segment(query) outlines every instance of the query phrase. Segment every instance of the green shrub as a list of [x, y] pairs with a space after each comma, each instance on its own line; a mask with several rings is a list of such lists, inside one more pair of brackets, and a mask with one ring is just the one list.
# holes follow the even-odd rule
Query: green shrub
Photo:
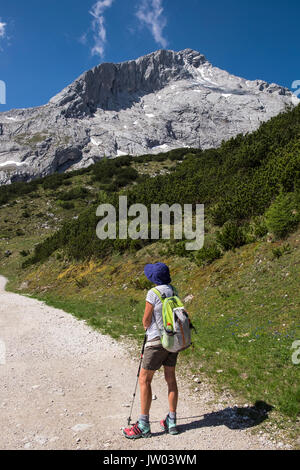
[[32, 199], [36, 199], [40, 198], [40, 194], [37, 192], [33, 192], [30, 194], [30, 198]]
[[20, 254], [22, 257], [26, 257], [31, 253], [29, 251], [23, 250], [21, 252], [20, 250]]
[[75, 279], [76, 286], [79, 288], [84, 288], [88, 286], [89, 284], [88, 280], [85, 278], [81, 278], [83, 279]]
[[117, 169], [115, 176], [115, 180], [118, 185], [120, 186], [124, 186], [137, 179], [139, 175], [138, 176], [138, 172], [133, 168], [131, 167], [124, 167], [126, 168], [121, 168]]
[[184, 240], [177, 242], [176, 243], [174, 239], [173, 243], [171, 243], [169, 248], [168, 253], [176, 256], [185, 257], [191, 255], [191, 252], [188, 252], [186, 249], [186, 241]]
[[116, 191], [120, 188], [125, 186], [139, 177], [138, 172], [133, 168], [130, 165], [133, 160], [131, 156], [124, 156], [114, 159], [103, 159], [92, 167], [93, 173], [92, 182], [101, 182], [101, 189], [111, 192]]
[[116, 182], [111, 182], [113, 183], [103, 183], [99, 185], [99, 187], [100, 191], [104, 191], [110, 193], [112, 193], [118, 191], [119, 188]]
[[282, 247], [278, 247], [272, 248], [273, 259], [278, 259], [285, 254], [290, 254], [291, 252], [291, 248], [290, 244], [286, 243], [288, 244], [284, 244]]
[[136, 289], [141, 290], [149, 290], [154, 287], [153, 283], [152, 283], [147, 279], [145, 275], [143, 275], [131, 281], [131, 283]]
[[[172, 238], [172, 239], [168, 241], [166, 240], [162, 240], [166, 245], [161, 252], [162, 254], [167, 255], [183, 257], [186, 257], [192, 259], [194, 258], [194, 251], [190, 251], [186, 249], [186, 245], [189, 241], [185, 239], [183, 240], [178, 241], [178, 240]], [[160, 233], [161, 235], [162, 226], [160, 226]]]
[[255, 242], [256, 241], [266, 236], [268, 232], [268, 229], [266, 225], [265, 218], [259, 216], [254, 218], [251, 222], [247, 223], [245, 223], [243, 227], [245, 236], [246, 244]]
[[[4, 185], [0, 187], [0, 206], [6, 204], [11, 200], [21, 196], [29, 194], [33, 197], [35, 197], [35, 190], [37, 193], [38, 186], [42, 181], [41, 179], [37, 179], [28, 183], [23, 182], [19, 182], [13, 183], [9, 185]], [[16, 203], [13, 200], [12, 203]], [[38, 193], [37, 196], [38, 198]]]
[[271, 249], [273, 250], [272, 251], [273, 259], [278, 259], [282, 256], [282, 252], [280, 248], [276, 247]]
[[70, 210], [75, 208], [75, 204], [73, 202], [65, 201], [59, 201], [59, 203], [60, 207], [61, 207], [66, 210]]
[[210, 264], [214, 261], [220, 258], [222, 255], [221, 251], [216, 244], [212, 244], [209, 246], [204, 247], [195, 254], [195, 259], [196, 263], [200, 266], [204, 266]]
[[134, 162], [141, 163], [147, 163], [151, 161], [152, 161], [153, 155], [146, 154], [148, 155], [137, 156], [139, 157], [134, 157]]
[[62, 185], [63, 185], [64, 181], [71, 177], [71, 173], [66, 173], [58, 174], [60, 173], [56, 173], [54, 174], [46, 177], [42, 182], [43, 187], [45, 190], [50, 189], [56, 189]]
[[155, 155], [153, 158], [153, 161], [158, 162], [162, 162], [168, 159], [168, 155], [166, 154], [157, 154], [159, 155]]
[[166, 153], [167, 157], [172, 161], [178, 161], [182, 160], [186, 158], [195, 157], [195, 154], [201, 154], [201, 150], [197, 149], [187, 148], [181, 148], [173, 150], [172, 150]]
[[229, 208], [222, 202], [214, 205], [210, 208], [209, 213], [210, 218], [213, 224], [219, 227], [222, 227], [228, 219], [229, 215], [228, 210]]
[[256, 238], [261, 238], [267, 235], [268, 231], [268, 227], [267, 227], [265, 219], [260, 217], [256, 217], [253, 221], [253, 233]]
[[113, 160], [114, 165], [117, 167], [128, 166], [132, 163], [133, 159], [134, 158], [129, 155], [126, 155], [119, 157]]
[[235, 222], [230, 221], [225, 223], [222, 229], [218, 231], [216, 237], [217, 241], [225, 251], [240, 247], [246, 243], [246, 235], [244, 229]]
[[77, 187], [67, 191], [63, 191], [58, 193], [57, 195], [57, 199], [59, 199], [63, 201], [68, 201], [78, 199], [85, 199], [88, 194], [89, 196], [90, 192], [87, 188], [83, 187]]
[[273, 203], [266, 212], [266, 224], [270, 232], [274, 234], [276, 238], [280, 239], [285, 237], [296, 229], [300, 221], [300, 215], [299, 210], [294, 193], [280, 193]]

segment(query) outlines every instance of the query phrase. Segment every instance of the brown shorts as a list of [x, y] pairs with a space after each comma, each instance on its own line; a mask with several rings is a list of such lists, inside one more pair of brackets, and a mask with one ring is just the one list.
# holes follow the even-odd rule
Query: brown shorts
[[142, 368], [148, 370], [159, 370], [163, 366], [171, 367], [175, 367], [177, 362], [178, 353], [172, 353], [166, 350], [160, 345], [156, 345], [154, 346], [150, 346], [145, 348], [142, 364]]

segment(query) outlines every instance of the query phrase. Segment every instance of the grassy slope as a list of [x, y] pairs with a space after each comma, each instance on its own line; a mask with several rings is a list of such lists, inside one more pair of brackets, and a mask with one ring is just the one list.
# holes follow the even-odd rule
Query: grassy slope
[[[63, 210], [56, 199], [56, 191], [39, 189], [38, 198], [26, 195], [0, 208], [0, 271], [10, 279], [9, 289], [32, 295], [87, 320], [91, 325], [115, 337], [127, 335], [140, 341], [143, 334], [141, 323], [147, 286], [143, 273], [143, 267], [146, 262], [165, 261], [170, 265], [174, 282], [183, 298], [191, 294], [195, 296], [187, 305], [198, 331], [193, 348], [181, 355], [194, 373], [201, 373], [220, 389], [230, 389], [242, 400], [253, 401], [262, 400], [275, 407], [276, 412], [272, 412], [273, 419], [295, 434], [300, 401], [299, 368], [291, 362], [293, 340], [300, 338], [300, 295], [299, 291], [300, 269], [300, 231], [296, 232], [285, 241], [269, 243], [266, 238], [233, 251], [225, 253], [224, 257], [211, 265], [200, 268], [187, 259], [164, 254], [165, 245], [159, 242], [145, 248], [134, 254], [116, 255], [105, 262], [98, 260], [81, 263], [73, 263], [64, 257], [63, 253], [55, 253], [46, 263], [23, 270], [21, 266], [25, 258], [21, 254], [21, 250], [33, 250], [34, 245], [52, 233], [65, 221], [79, 214], [97, 194], [97, 185], [92, 186], [89, 174], [71, 177], [71, 184], [65, 190], [80, 186], [87, 186], [91, 192], [86, 200], [74, 200], [75, 209]], [[174, 162], [150, 162], [135, 166], [142, 173], [152, 174], [175, 165]], [[289, 247], [280, 258], [274, 257], [273, 249], [289, 245]], [[13, 255], [6, 257], [4, 253], [10, 249]], [[18, 228], [25, 233], [17, 235]]]
[[[28, 270], [19, 270], [19, 264], [22, 258], [16, 251], [18, 246], [23, 248], [24, 244], [20, 237], [13, 238], [7, 245], [15, 254], [1, 261], [1, 272], [13, 279], [8, 288], [24, 293], [33, 295], [88, 321], [91, 325], [115, 337], [131, 336], [139, 340], [143, 334], [141, 325], [146, 287], [143, 274], [143, 265], [156, 259], [162, 259], [170, 265], [173, 275], [173, 282], [178, 288], [182, 297], [192, 294], [195, 298], [187, 304], [198, 332], [193, 349], [182, 354], [193, 372], [203, 374], [221, 389], [229, 389], [245, 400], [253, 402], [262, 400], [275, 407], [279, 414], [275, 414], [277, 425], [283, 417], [284, 427], [288, 426], [289, 419], [295, 422], [299, 407], [300, 392], [299, 383], [299, 367], [291, 363], [291, 343], [300, 336], [300, 294], [299, 290], [300, 268], [300, 231], [289, 237], [290, 250], [275, 260], [273, 254], [274, 243], [262, 242], [247, 245], [233, 252], [227, 252], [223, 258], [204, 268], [198, 267], [188, 260], [174, 257], [162, 258], [163, 245], [158, 242], [134, 254], [115, 256], [108, 262], [93, 261], [77, 264], [53, 257], [46, 263]], [[29, 245], [33, 242], [33, 238], [26, 241]], [[282, 245], [288, 241], [275, 244]]]

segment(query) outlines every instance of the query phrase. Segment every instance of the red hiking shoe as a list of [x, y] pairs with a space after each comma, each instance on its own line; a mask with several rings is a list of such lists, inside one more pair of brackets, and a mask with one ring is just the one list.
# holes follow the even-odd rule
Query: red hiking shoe
[[151, 436], [150, 426], [148, 424], [148, 426], [138, 421], [138, 422], [133, 425], [132, 427], [123, 429], [123, 433], [126, 438], [131, 439], [146, 438], [150, 438]]

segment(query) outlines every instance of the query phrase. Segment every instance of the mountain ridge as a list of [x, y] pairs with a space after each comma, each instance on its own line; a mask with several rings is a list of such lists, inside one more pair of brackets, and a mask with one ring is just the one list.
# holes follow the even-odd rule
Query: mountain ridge
[[20, 180], [27, 180], [53, 173], [89, 166], [105, 156], [112, 157], [128, 154], [137, 155], [148, 153], [158, 153], [180, 147], [209, 148], [218, 146], [221, 142], [239, 134], [254, 131], [263, 122], [300, 102], [291, 91], [281, 86], [258, 80], [251, 81], [233, 75], [212, 65], [202, 53], [189, 49], [178, 51], [159, 50], [137, 59], [118, 63], [102, 63], [85, 72], [42, 107], [6, 111], [0, 114], [0, 185]]

